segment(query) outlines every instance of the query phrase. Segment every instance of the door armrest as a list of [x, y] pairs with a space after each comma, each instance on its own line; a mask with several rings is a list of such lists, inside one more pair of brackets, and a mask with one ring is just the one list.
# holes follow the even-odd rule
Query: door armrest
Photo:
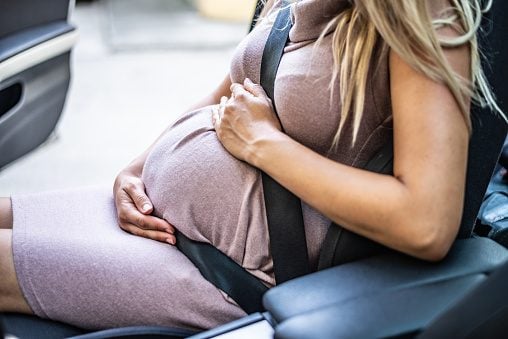
[[487, 238], [471, 238], [456, 241], [446, 258], [438, 263], [425, 262], [402, 254], [392, 253], [378, 256], [339, 266], [286, 282], [270, 290], [264, 295], [263, 304], [273, 317], [276, 322], [280, 323], [298, 315], [340, 304], [368, 295], [372, 296], [389, 291], [406, 290], [413, 287], [418, 288], [464, 277], [487, 274], [508, 260], [508, 250]]
[[381, 292], [375, 292], [354, 298], [289, 318], [276, 327], [276, 338], [384, 338], [405, 336], [412, 337], [428, 325], [435, 316], [442, 313], [465, 296], [470, 291], [486, 280], [485, 274], [474, 274], [469, 276], [420, 285], [406, 286], [395, 289], [388, 289]]

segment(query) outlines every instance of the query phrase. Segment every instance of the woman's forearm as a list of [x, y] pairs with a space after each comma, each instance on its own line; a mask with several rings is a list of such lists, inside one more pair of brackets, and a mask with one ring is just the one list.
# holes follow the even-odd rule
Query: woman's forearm
[[337, 163], [314, 152], [282, 133], [274, 133], [273, 138], [260, 140], [258, 144], [252, 147], [248, 162], [264, 171], [303, 200], [335, 222], [354, 232], [406, 253], [432, 260], [439, 259], [439, 254], [432, 253], [427, 247], [432, 247], [435, 239], [423, 233], [426, 227], [420, 226], [420, 220], [439, 223], [431, 214], [425, 216], [415, 205], [416, 200], [406, 185], [398, 179], [392, 176], [374, 173]]
[[[283, 133], [276, 133], [271, 140], [263, 140], [253, 147], [249, 162], [265, 172], [302, 199], [334, 221], [370, 238], [379, 239], [387, 235], [391, 231], [385, 228], [382, 232], [379, 228], [371, 225], [380, 224], [393, 225], [391, 207], [396, 208], [404, 198], [405, 192], [404, 186], [393, 177], [372, 173], [347, 166], [328, 159], [314, 152], [295, 141]], [[358, 214], [359, 206], [363, 212]]]

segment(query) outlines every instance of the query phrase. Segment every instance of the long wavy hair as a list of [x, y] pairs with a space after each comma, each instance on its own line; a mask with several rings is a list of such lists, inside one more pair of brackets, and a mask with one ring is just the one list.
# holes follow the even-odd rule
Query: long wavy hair
[[[342, 109], [342, 116], [332, 145], [337, 146], [340, 135], [348, 116], [352, 113], [353, 123], [353, 144], [355, 143], [364, 109], [366, 87], [374, 50], [380, 39], [412, 67], [435, 81], [445, 84], [453, 95], [462, 113], [466, 124], [471, 132], [470, 113], [468, 107], [471, 100], [481, 106], [488, 107], [497, 112], [506, 119], [505, 115], [498, 106], [482, 69], [477, 36], [483, 14], [491, 8], [492, 0], [486, 1], [485, 5], [481, 0], [449, 0], [449, 6], [436, 18], [431, 18], [426, 0], [350, 0], [351, 6], [330, 20], [317, 42], [318, 44], [329, 31], [333, 28], [333, 54], [334, 66], [330, 86], [332, 90], [338, 79], [341, 85], [339, 90]], [[446, 60], [443, 48], [462, 46], [467, 44], [470, 52], [470, 79], [465, 79], [457, 74]], [[436, 30], [447, 26], [452, 28], [458, 34], [452, 38], [439, 37]], [[266, 7], [270, 7], [271, 0]]]

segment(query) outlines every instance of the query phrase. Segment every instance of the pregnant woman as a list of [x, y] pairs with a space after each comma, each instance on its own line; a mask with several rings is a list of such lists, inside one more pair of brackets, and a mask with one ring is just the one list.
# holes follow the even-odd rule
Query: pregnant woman
[[[153, 145], [119, 174], [112, 189], [82, 189], [0, 198], [0, 311], [29, 313], [91, 329], [147, 324], [199, 329], [212, 327], [245, 315], [232, 300], [202, 277], [194, 265], [175, 247], [175, 228], [193, 240], [211, 243], [269, 286], [274, 282], [260, 172], [264, 171], [301, 198], [309, 256], [314, 268], [330, 220], [389, 247], [426, 260], [439, 260], [446, 254], [456, 236], [462, 212], [470, 124], [469, 111], [471, 98], [497, 109], [480, 68], [475, 35], [483, 9], [477, 0], [439, 0], [417, 1], [381, 0], [302, 0], [291, 4], [293, 25], [276, 78], [274, 100], [279, 119], [259, 82], [262, 51], [281, 1], [275, 1], [266, 16], [239, 45], [232, 61], [230, 73], [215, 91], [169, 127]], [[359, 169], [393, 133], [394, 141], [394, 176], [375, 174]]]

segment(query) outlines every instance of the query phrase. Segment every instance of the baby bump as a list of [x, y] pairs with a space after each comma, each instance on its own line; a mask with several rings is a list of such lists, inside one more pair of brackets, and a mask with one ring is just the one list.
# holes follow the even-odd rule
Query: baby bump
[[147, 193], [154, 205], [155, 213], [172, 224], [181, 232], [190, 238], [199, 241], [209, 242], [247, 268], [255, 270], [263, 268], [269, 261], [269, 244], [260, 174], [258, 170], [230, 155], [219, 142], [212, 125], [210, 107], [187, 114], [174, 124], [171, 128], [157, 143], [147, 158], [143, 172], [143, 178]]

